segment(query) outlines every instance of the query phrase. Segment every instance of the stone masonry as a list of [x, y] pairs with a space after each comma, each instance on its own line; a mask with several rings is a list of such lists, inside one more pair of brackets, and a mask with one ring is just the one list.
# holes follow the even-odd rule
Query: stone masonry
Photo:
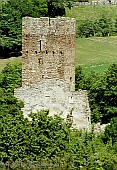
[[22, 77], [22, 85], [30, 85], [34, 83], [43, 79], [50, 78], [58, 78], [65, 81], [70, 83], [70, 87], [74, 92], [75, 76], [75, 43], [75, 19], [63, 18], [38, 18], [24, 17], [22, 23], [22, 53], [23, 63], [22, 68], [23, 66]]
[[90, 110], [87, 96], [87, 92], [82, 90], [75, 91], [75, 19], [62, 17], [60, 18], [50, 18], [50, 19], [46, 17], [40, 18], [24, 17], [22, 23], [22, 87], [17, 89], [16, 89], [14, 93], [16, 97], [24, 102], [24, 108], [22, 109], [25, 117], [28, 117], [29, 112], [35, 112], [45, 109], [43, 110], [49, 109], [50, 115], [59, 114], [65, 119], [72, 109], [72, 113], [73, 127], [77, 128], [82, 129], [90, 130], [91, 123], [90, 118]]

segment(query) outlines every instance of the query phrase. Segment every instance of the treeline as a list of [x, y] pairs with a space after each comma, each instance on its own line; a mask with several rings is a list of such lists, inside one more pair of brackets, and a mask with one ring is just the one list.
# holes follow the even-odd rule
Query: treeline
[[[3, 170], [7, 169], [18, 170], [53, 169], [60, 170], [70, 170], [74, 169], [79, 170], [81, 169], [86, 170], [86, 169], [95, 170], [99, 169], [104, 170], [117, 170], [117, 117], [116, 115], [111, 119], [110, 124], [106, 129], [104, 133], [98, 136], [95, 136], [92, 127], [92, 132], [83, 132], [76, 129], [70, 129], [71, 123], [69, 114], [65, 123], [59, 116], [55, 115], [54, 117], [48, 116], [49, 111], [43, 111], [36, 113], [31, 113], [30, 116], [32, 120], [30, 121], [26, 118], [24, 118], [21, 108], [23, 107], [23, 103], [15, 98], [13, 94], [14, 88], [21, 86], [21, 64], [16, 64], [14, 65], [7, 65], [4, 69], [0, 75], [0, 131], [0, 169]], [[105, 105], [109, 107], [108, 101], [116, 102], [117, 92], [116, 88], [117, 74], [117, 65], [113, 64], [109, 69], [104, 77], [105, 77], [106, 82], [99, 80], [99, 77], [93, 74], [86, 78], [82, 73], [81, 67], [76, 69], [76, 90], [82, 87], [89, 90], [89, 95], [90, 101], [97, 102], [95, 105], [102, 104], [107, 98], [107, 105]], [[100, 117], [102, 117], [102, 113]]]
[[77, 20], [78, 24], [76, 31], [76, 36], [79, 37], [83, 38], [84, 37], [86, 38], [95, 36], [98, 37], [113, 36], [117, 35], [117, 19], [115, 20], [112, 19], [114, 18], [109, 18], [109, 17], [105, 15], [101, 15], [103, 16], [99, 19], [95, 20], [90, 20], [78, 21]]

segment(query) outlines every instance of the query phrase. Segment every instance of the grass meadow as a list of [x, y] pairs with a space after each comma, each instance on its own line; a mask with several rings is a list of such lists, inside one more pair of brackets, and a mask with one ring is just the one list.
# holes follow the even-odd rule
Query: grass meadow
[[76, 63], [75, 61], [76, 66], [82, 66], [84, 72], [87, 74], [92, 71], [94, 71], [98, 73], [102, 73], [107, 70], [110, 64], [113, 63], [117, 63], [117, 36], [112, 36], [114, 37], [99, 37], [81, 38], [77, 38], [76, 41]]
[[117, 6], [115, 5], [88, 5], [90, 6], [84, 5], [78, 5], [80, 6], [75, 6], [71, 8], [71, 10], [68, 8], [66, 8], [66, 17], [75, 18], [77, 20], [96, 20], [102, 17], [102, 15], [106, 15], [108, 17], [115, 19], [117, 19]]

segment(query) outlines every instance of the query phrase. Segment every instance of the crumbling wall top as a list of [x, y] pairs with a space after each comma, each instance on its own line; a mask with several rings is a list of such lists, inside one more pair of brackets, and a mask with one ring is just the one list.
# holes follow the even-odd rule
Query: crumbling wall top
[[[23, 17], [22, 21], [23, 33], [28, 34], [34, 34], [32, 35], [41, 34], [52, 34], [56, 32], [56, 34], [61, 34], [59, 35], [63, 34], [65, 35], [68, 34], [75, 34], [75, 22], [76, 22], [74, 18], [69, 18], [63, 17], [53, 18], [45, 17], [37, 18], [27, 17]], [[55, 31], [52, 30], [57, 30]]]

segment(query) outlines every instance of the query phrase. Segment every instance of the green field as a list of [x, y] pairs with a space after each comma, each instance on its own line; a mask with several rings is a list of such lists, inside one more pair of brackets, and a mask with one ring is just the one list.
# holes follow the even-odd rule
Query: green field
[[76, 66], [82, 66], [85, 73], [89, 73], [90, 71], [94, 71], [100, 73], [101, 73], [107, 70], [107, 69], [111, 63], [117, 63], [117, 36], [112, 36], [114, 37], [100, 37], [82, 38], [77, 38], [76, 41]]
[[99, 19], [102, 15], [106, 15], [108, 17], [115, 19], [117, 19], [117, 6], [113, 5], [99, 5], [93, 6], [95, 5], [90, 6], [84, 5], [81, 5], [77, 6], [73, 6], [75, 7], [71, 8], [71, 10], [68, 8], [66, 8], [66, 17], [75, 18], [77, 20], [95, 20]]

